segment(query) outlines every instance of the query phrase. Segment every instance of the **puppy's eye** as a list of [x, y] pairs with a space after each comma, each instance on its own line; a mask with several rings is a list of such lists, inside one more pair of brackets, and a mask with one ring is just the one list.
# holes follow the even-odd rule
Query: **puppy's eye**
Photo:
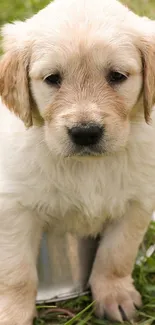
[[125, 81], [128, 77], [128, 76], [116, 71], [110, 71], [110, 72], [107, 77], [107, 79], [110, 84], [115, 84], [113, 85], [118, 84], [119, 84]]
[[48, 84], [52, 86], [57, 86], [59, 87], [61, 85], [62, 79], [61, 75], [58, 73], [56, 74], [52, 74], [45, 78], [44, 81]]

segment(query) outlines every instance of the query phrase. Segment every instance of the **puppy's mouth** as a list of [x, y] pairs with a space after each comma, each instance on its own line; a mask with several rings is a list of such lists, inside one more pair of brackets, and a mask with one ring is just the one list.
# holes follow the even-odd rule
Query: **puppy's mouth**
[[74, 148], [72, 148], [66, 157], [84, 157], [82, 158], [89, 157], [101, 157], [105, 152], [105, 150], [99, 146], [78, 146], [77, 148], [77, 146]]

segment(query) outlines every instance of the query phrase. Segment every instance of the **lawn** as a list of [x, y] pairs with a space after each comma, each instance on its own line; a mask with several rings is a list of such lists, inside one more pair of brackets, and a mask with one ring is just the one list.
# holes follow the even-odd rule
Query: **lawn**
[[[135, 284], [141, 293], [143, 298], [143, 306], [141, 310], [137, 312], [137, 319], [134, 325], [148, 325], [155, 324], [155, 247], [154, 245], [155, 241], [155, 223], [152, 222], [142, 245], [141, 246], [133, 274], [135, 282]], [[111, 322], [96, 319], [93, 314], [93, 307], [91, 303], [91, 297], [89, 295], [58, 304], [57, 305], [51, 304], [51, 306], [38, 306], [38, 319], [35, 320], [34, 325], [56, 325], [60, 324], [69, 325], [111, 325]], [[30, 16], [48, 3], [48, 0], [0, 0], [0, 26], [4, 23]], [[155, 0], [124, 0], [123, 2], [140, 15], [146, 15], [155, 19]]]

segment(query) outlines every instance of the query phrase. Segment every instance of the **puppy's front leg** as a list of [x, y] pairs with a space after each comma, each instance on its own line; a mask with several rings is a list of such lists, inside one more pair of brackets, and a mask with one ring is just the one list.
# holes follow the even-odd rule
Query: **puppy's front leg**
[[106, 229], [97, 252], [90, 279], [90, 283], [94, 300], [96, 301], [96, 314], [100, 317], [107, 316], [112, 320], [122, 321], [125, 319], [129, 320], [133, 318], [136, 310], [135, 307], [141, 305], [141, 299], [139, 294], [134, 287], [131, 275], [139, 246], [142, 241], [145, 232], [149, 224], [152, 211], [146, 212], [140, 204], [136, 203], [131, 203], [130, 207], [122, 219], [114, 220]]
[[37, 288], [37, 283], [36, 260], [41, 234], [41, 227], [35, 214], [31, 211], [25, 209], [18, 204], [6, 199], [0, 199], [0, 246], [1, 250], [0, 257], [0, 325], [32, 325], [33, 318], [35, 313], [35, 300]]

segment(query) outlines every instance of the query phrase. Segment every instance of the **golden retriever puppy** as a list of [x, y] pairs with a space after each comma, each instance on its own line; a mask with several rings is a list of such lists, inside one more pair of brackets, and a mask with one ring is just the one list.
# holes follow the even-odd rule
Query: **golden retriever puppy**
[[155, 116], [152, 110], [155, 99], [155, 38], [154, 23], [136, 16], [116, 0], [56, 0], [29, 20], [4, 26], [3, 31], [4, 55], [0, 63], [0, 91], [2, 102], [0, 109], [0, 242], [1, 249], [0, 260], [0, 325], [32, 325], [37, 287], [36, 261], [42, 232], [47, 223], [57, 232], [69, 231], [79, 236], [94, 236], [101, 234], [101, 240], [96, 256], [89, 282], [96, 305], [96, 314], [100, 317], [106, 315], [112, 320], [133, 319], [135, 312], [135, 306], [139, 306], [141, 302], [140, 296], [134, 287], [131, 275], [138, 248], [150, 221], [150, 217], [155, 207]]

